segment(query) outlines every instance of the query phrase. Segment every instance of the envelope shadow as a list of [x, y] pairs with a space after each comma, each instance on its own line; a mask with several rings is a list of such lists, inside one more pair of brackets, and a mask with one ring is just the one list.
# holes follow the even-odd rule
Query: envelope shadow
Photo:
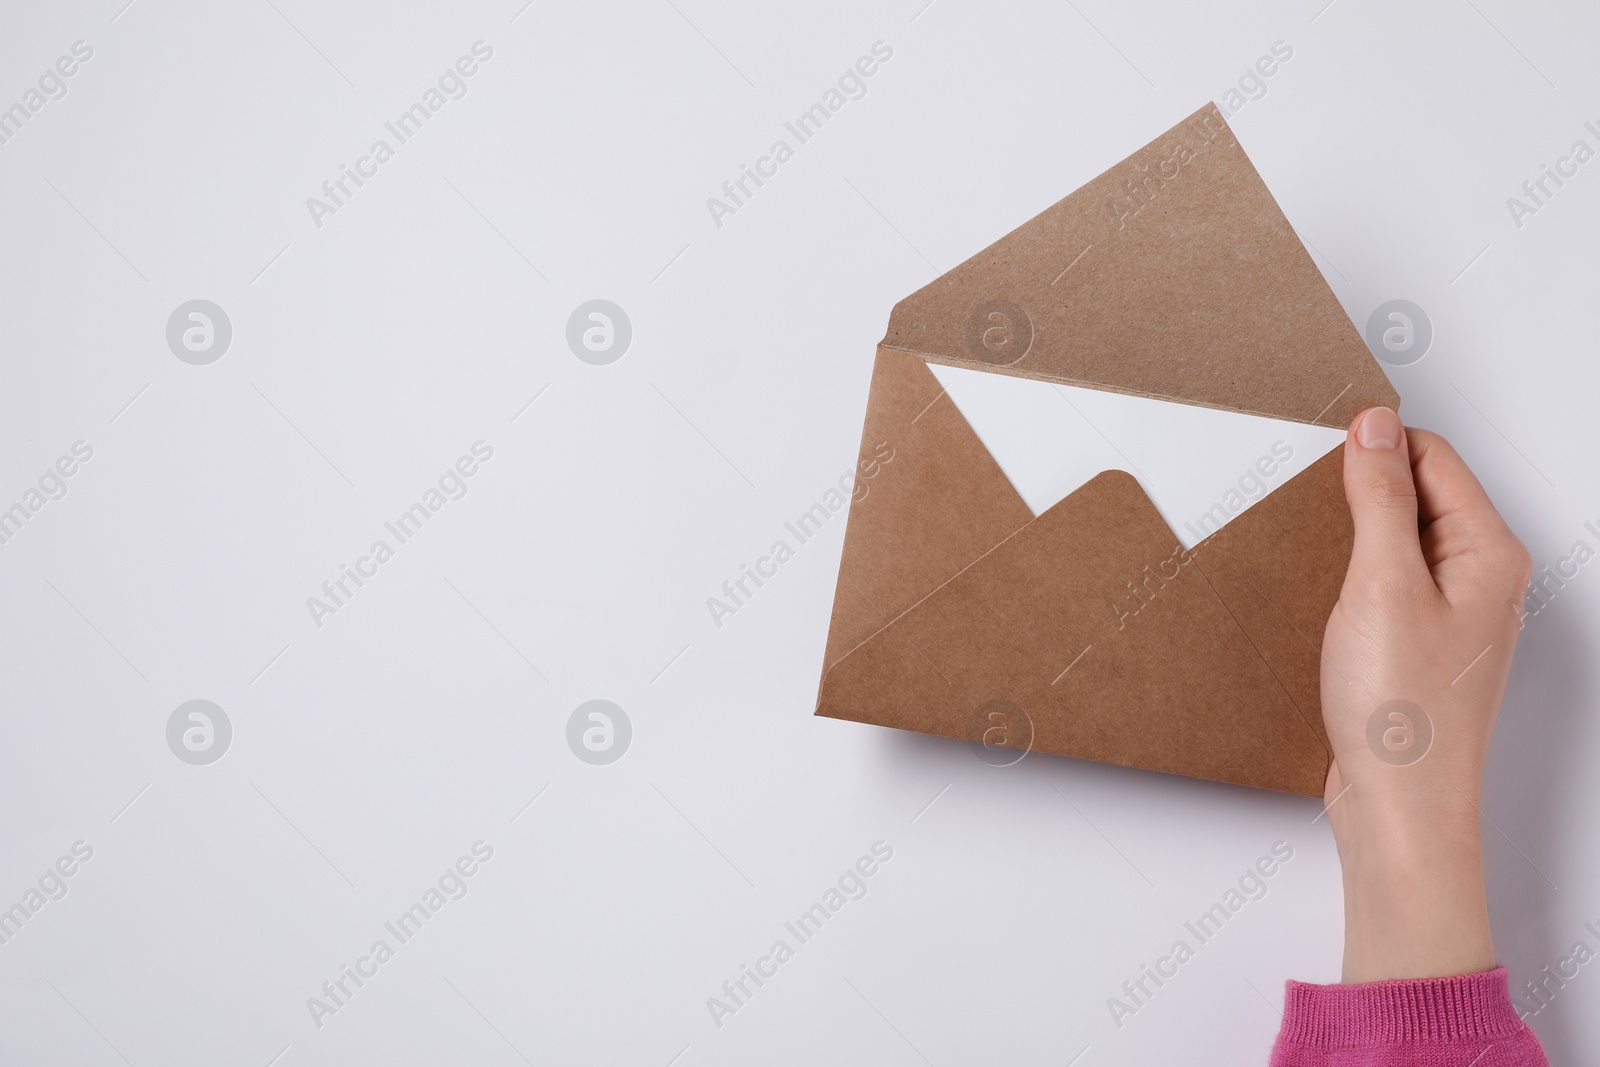
[[[1143, 811], [1191, 812], [1203, 807], [1208, 818], [1227, 822], [1233, 812], [1259, 817], [1264, 806], [1310, 821], [1321, 808], [1320, 800], [1302, 795], [1038, 751], [990, 747], [978, 742], [898, 730], [883, 730], [885, 769], [891, 774], [906, 766], [960, 773], [968, 782], [1000, 781], [1007, 777], [1064, 795], [1074, 806], [1081, 798], [1101, 797], [1094, 807], [1124, 807], [1131, 802]], [[1156, 883], [1171, 886], [1181, 874], [1168, 868], [1163, 878], [1149, 872]], [[1073, 810], [1063, 805], [1062, 809], [1070, 816]]]

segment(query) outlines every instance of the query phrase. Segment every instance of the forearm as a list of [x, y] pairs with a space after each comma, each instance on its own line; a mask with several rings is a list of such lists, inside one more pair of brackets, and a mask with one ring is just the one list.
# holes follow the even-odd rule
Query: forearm
[[1335, 821], [1335, 834], [1341, 860], [1345, 900], [1345, 951], [1342, 981], [1348, 983], [1472, 974], [1490, 970], [1496, 963], [1487, 908], [1477, 810], [1460, 797], [1460, 809], [1426, 817], [1380, 802], [1356, 798], [1353, 789], [1336, 807], [1348, 806]]

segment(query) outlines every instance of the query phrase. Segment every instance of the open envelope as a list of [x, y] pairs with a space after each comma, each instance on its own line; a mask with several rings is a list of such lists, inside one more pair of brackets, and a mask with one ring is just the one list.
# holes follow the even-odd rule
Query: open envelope
[[1319, 707], [1320, 645], [1350, 557], [1352, 529], [1342, 490], [1342, 449], [1330, 452], [1187, 552], [1131, 474], [1107, 470], [1035, 517], [926, 365], [930, 362], [1338, 428], [1367, 406], [1399, 407], [1396, 394], [1215, 106], [1205, 107], [1060, 202], [896, 305], [875, 360], [859, 457], [872, 476], [851, 503], [817, 707], [819, 715], [1304, 794], [1321, 795], [1331, 758]]

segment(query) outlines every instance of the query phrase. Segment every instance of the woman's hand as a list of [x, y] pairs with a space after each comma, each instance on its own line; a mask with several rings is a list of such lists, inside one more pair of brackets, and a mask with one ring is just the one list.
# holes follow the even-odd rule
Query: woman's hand
[[1345, 983], [1483, 972], [1495, 964], [1484, 893], [1478, 803], [1485, 756], [1517, 641], [1530, 567], [1529, 553], [1508, 528], [1459, 454], [1439, 435], [1403, 427], [1395, 412], [1376, 407], [1356, 416], [1345, 445], [1345, 486], [1355, 528], [1353, 559], [1324, 635], [1321, 691], [1324, 721], [1335, 753], [1325, 798], [1344, 873], [1346, 926]]

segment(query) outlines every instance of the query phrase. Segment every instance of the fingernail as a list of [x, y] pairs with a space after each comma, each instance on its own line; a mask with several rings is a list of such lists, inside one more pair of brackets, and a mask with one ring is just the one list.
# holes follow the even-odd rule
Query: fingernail
[[1398, 415], [1386, 407], [1377, 407], [1367, 411], [1357, 429], [1356, 437], [1363, 447], [1371, 449], [1393, 449], [1398, 447], [1403, 430]]

